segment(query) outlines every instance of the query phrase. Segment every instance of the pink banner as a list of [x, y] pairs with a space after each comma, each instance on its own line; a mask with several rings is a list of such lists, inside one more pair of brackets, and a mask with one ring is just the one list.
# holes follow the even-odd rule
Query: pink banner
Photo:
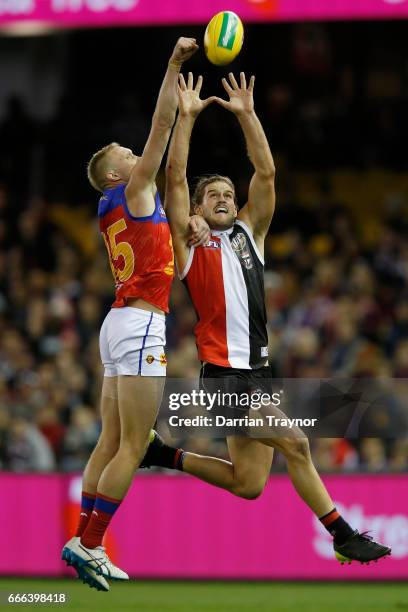
[[20, 26], [34, 27], [40, 24], [47, 27], [72, 27], [95, 26], [207, 23], [214, 14], [223, 10], [232, 10], [239, 14], [244, 22], [269, 21], [356, 19], [394, 19], [408, 17], [408, 0], [228, 0], [172, 0], [168, 2], [161, 0], [0, 0], [0, 28]]
[[[331, 539], [309, 510], [296, 496], [289, 480], [284, 476], [273, 476], [261, 497], [253, 501], [243, 500], [187, 476], [141, 475], [137, 479], [112, 524], [106, 543], [111, 558], [133, 576], [161, 578], [337, 579], [408, 579], [408, 475], [328, 476], [325, 481], [344, 517], [360, 531], [370, 530], [374, 537], [392, 547], [393, 555], [372, 566], [351, 565], [342, 567], [334, 560]], [[1, 534], [0, 539], [0, 574], [53, 575], [72, 574], [59, 559], [62, 545], [72, 533], [77, 520], [81, 488], [80, 476], [45, 476], [0, 474], [0, 482], [3, 498], [0, 513]]]
[[60, 475], [33, 475], [0, 473], [0, 489], [2, 493], [2, 502], [0, 506], [0, 548], [5, 554], [0, 556], [0, 574], [17, 575], [39, 575], [52, 576], [61, 574], [61, 565], [59, 561], [60, 551], [64, 536], [63, 514], [61, 511], [64, 498], [64, 482]]

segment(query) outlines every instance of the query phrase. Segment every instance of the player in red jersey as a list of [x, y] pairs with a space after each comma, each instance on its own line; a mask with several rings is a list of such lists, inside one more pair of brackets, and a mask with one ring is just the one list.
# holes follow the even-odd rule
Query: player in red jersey
[[[227, 393], [251, 395], [253, 391], [273, 394], [271, 372], [268, 366], [266, 317], [263, 275], [264, 242], [275, 210], [275, 166], [263, 128], [255, 113], [253, 98], [254, 76], [247, 87], [245, 75], [241, 72], [239, 85], [232, 74], [222, 81], [230, 100], [215, 99], [220, 105], [235, 114], [244, 134], [249, 156], [255, 171], [250, 183], [247, 204], [238, 210], [234, 186], [230, 178], [217, 175], [203, 178], [198, 184], [192, 201], [196, 212], [205, 218], [211, 228], [211, 239], [203, 247], [189, 247], [185, 237], [190, 208], [190, 200], [186, 172], [190, 139], [195, 120], [207, 103], [200, 100], [201, 76], [193, 89], [193, 77], [190, 72], [187, 85], [180, 75], [179, 114], [170, 147], [167, 165], [166, 199], [178, 270], [187, 287], [199, 319], [195, 330], [199, 356], [202, 362], [201, 379], [205, 388], [215, 392], [220, 388]], [[231, 462], [169, 448], [159, 437], [150, 446], [143, 464], [171, 466], [172, 452], [181, 457], [178, 468], [249, 500], [260, 495], [269, 477], [274, 448], [281, 451], [286, 458], [289, 475], [298, 494], [308, 505], [333, 537], [336, 556], [342, 562], [354, 559], [363, 562], [375, 560], [390, 553], [389, 548], [375, 542], [368, 536], [352, 529], [340, 515], [313, 465], [307, 438], [299, 428], [280, 427], [280, 436], [264, 429], [258, 438], [233, 435], [226, 438]], [[281, 411], [274, 411], [278, 416], [286, 417]]]
[[[113, 142], [99, 151], [92, 157], [88, 167], [88, 177], [92, 185], [102, 193], [98, 210], [100, 229], [106, 245], [115, 282], [116, 299], [102, 326], [100, 334], [100, 349], [104, 370], [101, 404], [102, 433], [84, 471], [80, 519], [76, 535], [63, 548], [63, 559], [73, 566], [84, 581], [99, 590], [109, 590], [108, 578], [126, 580], [129, 576], [111, 563], [102, 544], [104, 534], [113, 516], [127, 492], [134, 474], [148, 446], [151, 429], [156, 419], [163, 391], [166, 370], [165, 343], [165, 314], [168, 310], [169, 293], [174, 273], [174, 264], [171, 237], [164, 209], [161, 204], [155, 181], [173, 126], [178, 103], [177, 86], [180, 67], [198, 48], [194, 39], [180, 38], [171, 56], [157, 102], [148, 139], [142, 155], [138, 157], [129, 149]], [[198, 228], [196, 219], [192, 228], [195, 239], [205, 232], [205, 222]]]

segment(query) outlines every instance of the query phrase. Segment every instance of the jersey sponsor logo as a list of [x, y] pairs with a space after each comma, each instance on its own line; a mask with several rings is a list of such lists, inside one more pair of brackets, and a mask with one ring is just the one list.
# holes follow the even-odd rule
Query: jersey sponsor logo
[[146, 361], [149, 365], [153, 363], [155, 359], [153, 355], [149, 355], [146, 357]]
[[268, 348], [266, 345], [265, 347], [261, 347], [261, 357], [268, 357]]
[[166, 214], [164, 209], [163, 206], [160, 206], [159, 208], [159, 212], [162, 217], [166, 217]]
[[164, 366], [168, 365], [167, 364], [167, 356], [163, 353], [161, 354], [160, 355], [160, 364]]
[[231, 241], [232, 248], [238, 257], [241, 264], [248, 270], [253, 269], [253, 262], [252, 257], [247, 244], [247, 239], [243, 233], [237, 233]]

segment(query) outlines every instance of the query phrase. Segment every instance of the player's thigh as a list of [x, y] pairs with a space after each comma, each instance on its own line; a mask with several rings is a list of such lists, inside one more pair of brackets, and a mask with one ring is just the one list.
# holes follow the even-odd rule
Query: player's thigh
[[234, 467], [234, 472], [235, 476], [240, 482], [248, 484], [256, 484], [263, 489], [268, 479], [271, 468], [273, 456], [273, 448], [267, 446], [256, 440], [243, 436], [229, 436], [227, 439], [227, 444], [231, 461]]
[[155, 423], [162, 398], [165, 381], [165, 377], [161, 376], [149, 377], [151, 376], [126, 376], [122, 375], [118, 377], [118, 401], [121, 429], [121, 443], [131, 444], [136, 449], [142, 449], [146, 447], [148, 442], [150, 431]]
[[118, 401], [118, 376], [110, 377], [104, 376], [102, 386], [100, 410], [102, 426], [99, 443], [108, 446], [119, 446], [121, 428]]

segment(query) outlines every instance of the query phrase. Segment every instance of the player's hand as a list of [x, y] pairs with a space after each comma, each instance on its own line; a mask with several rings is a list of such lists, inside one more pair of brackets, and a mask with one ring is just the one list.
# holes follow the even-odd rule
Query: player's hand
[[233, 113], [237, 116], [253, 112], [254, 108], [253, 92], [255, 79], [255, 76], [251, 76], [248, 87], [247, 87], [245, 74], [241, 71], [240, 76], [240, 84], [239, 86], [233, 74], [234, 73], [229, 73], [229, 82], [224, 78], [222, 79], [222, 83], [229, 97], [229, 101], [216, 97], [215, 101], [222, 106]]
[[208, 243], [211, 233], [210, 229], [207, 223], [204, 218], [199, 215], [192, 215], [189, 220], [189, 227], [191, 231], [188, 243], [189, 246], [196, 246], [194, 247], [202, 246]]
[[202, 76], [199, 76], [195, 87], [193, 87], [193, 75], [190, 71], [188, 74], [188, 80], [187, 85], [182, 74], [179, 75], [179, 84], [178, 88], [179, 102], [179, 112], [181, 116], [189, 116], [196, 118], [201, 111], [214, 101], [215, 97], [210, 97], [204, 100], [200, 100], [200, 93], [203, 81]]
[[180, 65], [187, 60], [197, 51], [199, 47], [196, 43], [196, 39], [192, 38], [181, 37], [178, 40], [171, 56], [170, 61], [171, 63]]

